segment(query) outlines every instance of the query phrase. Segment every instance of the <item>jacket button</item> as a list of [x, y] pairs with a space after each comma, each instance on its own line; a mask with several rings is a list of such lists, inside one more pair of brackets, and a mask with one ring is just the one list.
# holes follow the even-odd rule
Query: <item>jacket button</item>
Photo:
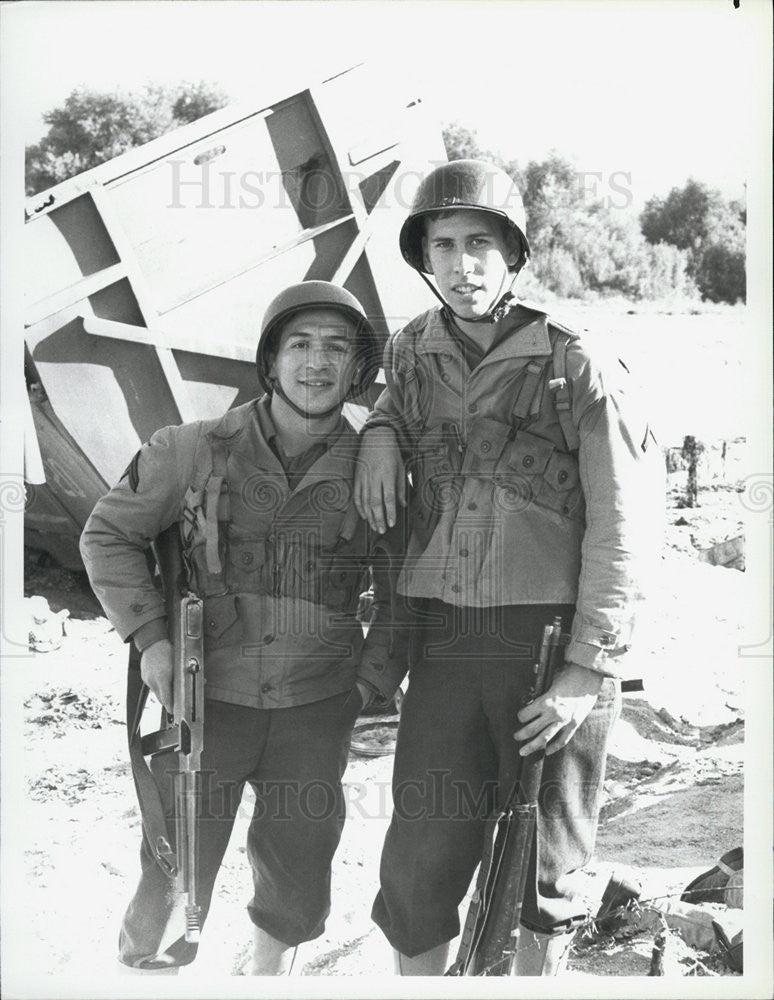
[[534, 463], [534, 456], [528, 455], [523, 458], [522, 462], [523, 466], [527, 468], [531, 467]]
[[253, 560], [253, 554], [249, 552], [243, 552], [241, 558], [243, 564], [250, 564]]
[[447, 384], [450, 380], [450, 376], [445, 371], [441, 376], [441, 381]]
[[460, 550], [460, 556], [465, 557], [469, 556], [469, 551], [467, 548], [463, 548], [461, 549]]
[[478, 411], [478, 405], [475, 403], [471, 403], [468, 407], [468, 412], [473, 413], [479, 412]]
[[492, 448], [490, 441], [485, 440], [480, 443], [480, 450], [485, 453], [489, 452]]
[[561, 470], [558, 474], [558, 479], [559, 483], [563, 483], [567, 481], [568, 477], [568, 472], [565, 470]]
[[451, 587], [452, 592], [457, 593], [459, 593], [461, 589], [459, 585], [455, 584]]
[[261, 692], [265, 694], [269, 692], [273, 688], [271, 684], [267, 682], [261, 685]]
[[570, 509], [569, 505], [563, 505], [562, 509], [562, 513], [566, 515], [570, 513]]
[[478, 505], [475, 501], [471, 501], [467, 506], [467, 509], [472, 510], [476, 510]]
[[263, 637], [263, 641], [266, 645], [270, 644], [274, 641], [275, 637], [275, 636], [271, 634], [268, 634]]

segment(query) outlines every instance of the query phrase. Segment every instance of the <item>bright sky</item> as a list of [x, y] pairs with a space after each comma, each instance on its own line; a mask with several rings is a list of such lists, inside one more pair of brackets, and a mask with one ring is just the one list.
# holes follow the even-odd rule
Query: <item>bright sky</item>
[[630, 187], [636, 203], [681, 183], [691, 174], [734, 196], [741, 195], [761, 143], [763, 95], [758, 76], [770, 46], [764, 15], [767, 0], [742, 0], [738, 11], [731, 0], [537, 0], [417, 2], [297, 2], [166, 0], [71, 1], [6, 5], [3, 11], [3, 70], [5, 95], [25, 142], [35, 141], [46, 130], [40, 114], [58, 105], [73, 88], [83, 84], [102, 89], [135, 88], [147, 81], [218, 81], [234, 100], [275, 99], [359, 61], [375, 60], [384, 65], [386, 86], [392, 74], [411, 71], [426, 99], [434, 103], [441, 121], [459, 120], [476, 128], [484, 143], [522, 162], [545, 155], [552, 147], [574, 158], [580, 170], [602, 172], [599, 194], [612, 184]]

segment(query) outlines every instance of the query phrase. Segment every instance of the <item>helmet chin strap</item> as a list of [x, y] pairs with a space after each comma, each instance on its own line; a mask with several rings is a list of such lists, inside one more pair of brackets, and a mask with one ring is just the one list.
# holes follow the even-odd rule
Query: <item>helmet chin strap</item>
[[423, 272], [417, 269], [420, 276], [428, 287], [446, 310], [457, 320], [467, 323], [484, 323], [493, 324], [498, 322], [502, 317], [508, 303], [513, 299], [512, 286], [518, 276], [519, 271], [515, 272], [508, 283], [507, 288], [503, 291], [507, 279], [502, 280], [500, 287], [490, 307], [482, 316], [471, 318], [459, 315], [442, 296], [436, 287]]

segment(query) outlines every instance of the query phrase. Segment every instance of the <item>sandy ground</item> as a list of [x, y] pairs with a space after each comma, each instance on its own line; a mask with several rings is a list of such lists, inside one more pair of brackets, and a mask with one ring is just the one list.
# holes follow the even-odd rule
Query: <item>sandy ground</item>
[[[675, 893], [726, 850], [742, 842], [743, 790], [742, 678], [736, 652], [745, 574], [699, 562], [683, 526], [670, 526], [663, 557], [664, 580], [640, 640], [645, 693], [626, 696], [623, 714], [616, 728], [605, 788], [606, 801], [595, 857], [587, 869], [587, 903], [593, 915], [612, 871], [635, 878], [643, 886], [643, 898]], [[25, 804], [27, 912], [26, 936], [39, 962], [35, 970], [73, 977], [112, 973], [117, 925], [138, 873], [137, 852], [140, 829], [125, 748], [122, 700], [126, 649], [104, 618], [97, 616], [77, 577], [53, 567], [30, 566], [27, 588], [72, 611], [58, 649], [33, 655], [26, 663], [23, 681], [27, 799]], [[302, 948], [300, 973], [309, 976], [391, 974], [391, 960], [381, 936], [368, 917], [377, 879], [379, 850], [391, 811], [389, 785], [392, 757], [363, 757], [352, 753], [345, 779], [349, 818], [333, 869], [333, 907], [324, 936]], [[214, 973], [243, 975], [248, 955], [249, 925], [243, 909], [250, 895], [248, 869], [243, 847], [250, 802], [246, 798], [225, 862], [196, 966]], [[578, 939], [568, 970], [579, 975], [647, 975], [653, 933], [606, 948]], [[710, 490], [696, 510], [696, 525], [714, 523], [716, 535], [735, 532], [733, 490]], [[693, 513], [672, 511], [690, 523]], [[716, 972], [728, 971], [703, 956]]]
[[[605, 787], [605, 802], [595, 855], [585, 871], [587, 906], [594, 915], [611, 872], [639, 881], [643, 899], [675, 897], [692, 877], [711, 866], [723, 852], [743, 842], [744, 684], [756, 684], [753, 669], [738, 656], [744, 607], [749, 597], [749, 574], [701, 562], [699, 551], [744, 533], [743, 480], [747, 472], [742, 444], [709, 405], [701, 418], [713, 444], [705, 460], [699, 508], [680, 507], [686, 472], [678, 469], [671, 475], [667, 535], [661, 559], [661, 578], [638, 636], [637, 663], [646, 691], [627, 696], [616, 728]], [[24, 706], [23, 768], [25, 793], [11, 849], [24, 852], [23, 926], [12, 930], [30, 957], [30, 984], [51, 975], [66, 988], [106, 980], [114, 975], [116, 931], [138, 875], [139, 819], [125, 747], [123, 696], [126, 650], [77, 575], [28, 559], [24, 593], [46, 596], [53, 610], [69, 609], [58, 648], [21, 657], [15, 668], [13, 690]], [[302, 947], [296, 969], [303, 976], [392, 976], [392, 962], [386, 944], [368, 916], [378, 876], [379, 851], [392, 809], [389, 786], [392, 758], [351, 755], [345, 781], [349, 817], [334, 864], [332, 911], [323, 937]], [[224, 863], [197, 962], [180, 977], [191, 983], [200, 975], [244, 976], [251, 929], [244, 909], [251, 892], [244, 842], [250, 803], [246, 798]], [[653, 944], [652, 930], [619, 941], [577, 936], [567, 974], [577, 977], [647, 976]], [[681, 951], [675, 975], [732, 975], [717, 956]], [[683, 431], [702, 432], [669, 409], [667, 423], [675, 425], [663, 442], [679, 447]], [[741, 329], [739, 312], [722, 314], [708, 322], [710, 335], [732, 321]], [[741, 362], [732, 354], [722, 375], [733, 393]], [[634, 317], [638, 333], [653, 317]], [[29, 991], [10, 995], [46, 996], [31, 986]]]

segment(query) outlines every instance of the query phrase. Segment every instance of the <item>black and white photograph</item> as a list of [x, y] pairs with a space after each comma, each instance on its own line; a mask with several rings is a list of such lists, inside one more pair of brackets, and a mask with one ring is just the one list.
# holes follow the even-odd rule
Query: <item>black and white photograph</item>
[[0, 990], [8, 1000], [256, 997], [771, 997], [774, 986], [772, 815], [774, 476], [772, 469], [772, 6], [763, 0], [27, 0], [0, 3], [0, 712]]

